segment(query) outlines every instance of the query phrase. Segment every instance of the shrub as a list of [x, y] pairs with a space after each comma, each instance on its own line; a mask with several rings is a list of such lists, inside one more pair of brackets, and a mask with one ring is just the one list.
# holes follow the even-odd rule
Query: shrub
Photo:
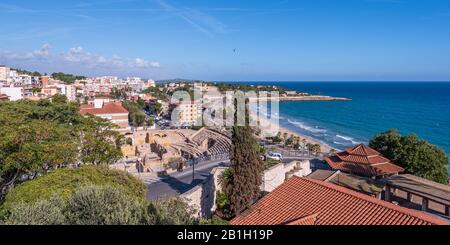
[[63, 213], [64, 203], [61, 198], [54, 196], [48, 200], [41, 200], [33, 204], [29, 204], [21, 203], [15, 206], [11, 209], [11, 213], [4, 223], [8, 225], [61, 225], [66, 223], [66, 219]]
[[102, 187], [96, 186], [86, 186], [76, 190], [68, 202], [67, 207], [66, 216], [69, 224], [80, 225], [136, 225], [146, 223], [147, 216], [146, 211], [146, 206], [144, 202], [140, 202], [130, 197], [123, 191], [119, 189], [107, 186]]
[[105, 167], [88, 165], [75, 169], [59, 169], [33, 180], [25, 182], [12, 189], [6, 196], [5, 201], [1, 207], [4, 211], [9, 209], [20, 203], [32, 204], [40, 200], [48, 200], [54, 195], [59, 195], [64, 201], [68, 200], [77, 188], [81, 186], [91, 185], [106, 186], [111, 186], [122, 190], [129, 196], [136, 199], [145, 199], [146, 191], [146, 186], [139, 180], [127, 173], [119, 170], [112, 170]]
[[196, 213], [183, 199], [179, 198], [172, 198], [174, 199], [161, 200], [150, 203], [148, 212], [151, 217], [152, 223], [156, 225], [194, 225], [200, 222], [192, 216]]
[[214, 216], [210, 219], [201, 219], [200, 222], [201, 225], [229, 225], [229, 223], [228, 221], [221, 218], [217, 216]]

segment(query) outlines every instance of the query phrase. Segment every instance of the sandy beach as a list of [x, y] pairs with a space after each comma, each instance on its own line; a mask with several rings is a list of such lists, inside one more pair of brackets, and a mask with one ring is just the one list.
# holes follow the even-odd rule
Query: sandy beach
[[[328, 153], [333, 149], [337, 149], [332, 147], [325, 143], [308, 136], [298, 133], [294, 131], [281, 126], [278, 120], [270, 119], [268, 119], [263, 116], [258, 118], [261, 131], [262, 132], [261, 137], [265, 137], [277, 135], [279, 131], [282, 135], [287, 132], [289, 138], [292, 135], [296, 136], [301, 138], [301, 140], [305, 139], [306, 143], [315, 144], [319, 144], [321, 147], [321, 152]], [[254, 120], [258, 119], [257, 118], [256, 112], [252, 111], [251, 115]]]

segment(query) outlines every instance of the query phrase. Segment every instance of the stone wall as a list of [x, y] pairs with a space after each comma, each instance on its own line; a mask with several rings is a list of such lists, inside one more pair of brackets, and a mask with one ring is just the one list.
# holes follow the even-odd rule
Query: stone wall
[[211, 175], [205, 180], [203, 184], [199, 185], [187, 192], [180, 196], [185, 199], [191, 207], [193, 207], [197, 212], [195, 216], [198, 217], [211, 217], [216, 208], [216, 195], [217, 191], [221, 191], [221, 187], [219, 181], [220, 177], [226, 168], [219, 167], [212, 170]]
[[[203, 184], [199, 185], [187, 192], [181, 195], [188, 203], [192, 207], [197, 211], [195, 217], [211, 217], [216, 208], [216, 193], [221, 190], [219, 178], [226, 168], [219, 167], [212, 170], [211, 176], [206, 179]], [[265, 192], [270, 192], [279, 186], [284, 183], [284, 181], [293, 176], [305, 177], [311, 173], [310, 163], [309, 159], [304, 161], [296, 161], [286, 164], [281, 163], [265, 171], [263, 178], [263, 183], [261, 186], [261, 190]]]
[[281, 163], [269, 169], [264, 172], [263, 181], [261, 188], [262, 191], [266, 192], [270, 192], [282, 184], [283, 184], [285, 180], [293, 176], [303, 177], [311, 173], [310, 164], [310, 160], [305, 160], [303, 161], [293, 161], [287, 164]]

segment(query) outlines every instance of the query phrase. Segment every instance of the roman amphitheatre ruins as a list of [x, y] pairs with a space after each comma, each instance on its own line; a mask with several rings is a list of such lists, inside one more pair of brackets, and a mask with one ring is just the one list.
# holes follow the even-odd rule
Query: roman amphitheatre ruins
[[174, 130], [157, 130], [139, 131], [127, 137], [132, 139], [132, 145], [127, 145], [122, 147], [122, 151], [126, 157], [131, 159], [138, 158], [143, 167], [143, 172], [156, 172], [169, 169], [174, 169], [181, 162], [185, 162], [190, 159], [208, 159], [216, 157], [220, 157], [228, 154], [231, 148], [231, 139], [227, 132], [217, 130], [208, 128], [203, 128], [197, 131], [188, 129]]

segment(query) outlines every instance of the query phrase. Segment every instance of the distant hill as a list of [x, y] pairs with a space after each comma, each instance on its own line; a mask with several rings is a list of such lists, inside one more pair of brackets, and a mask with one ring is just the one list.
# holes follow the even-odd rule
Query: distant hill
[[202, 80], [185, 79], [181, 78], [176, 78], [174, 79], [158, 80], [155, 82], [159, 83], [163, 83], [161, 84], [168, 83], [180, 83], [182, 82], [187, 83], [202, 82], [206, 82]]
[[11, 68], [11, 70], [13, 70], [17, 72], [19, 74], [34, 76], [40, 76], [43, 75], [39, 72], [35, 71], [30, 71], [22, 69], [15, 68]]

